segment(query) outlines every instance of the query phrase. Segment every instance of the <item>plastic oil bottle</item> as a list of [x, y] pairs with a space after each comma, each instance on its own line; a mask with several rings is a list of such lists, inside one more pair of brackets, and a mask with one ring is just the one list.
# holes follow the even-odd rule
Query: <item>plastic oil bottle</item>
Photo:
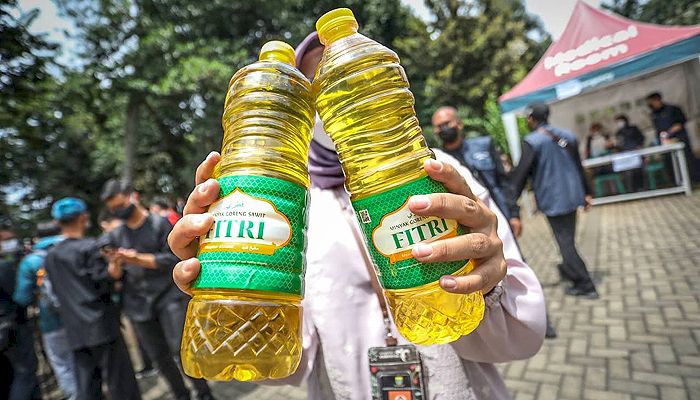
[[308, 186], [307, 158], [315, 116], [310, 82], [295, 68], [294, 51], [287, 43], [272, 41], [263, 46], [258, 61], [239, 70], [230, 81], [224, 107], [222, 157], [214, 172], [221, 188], [220, 198], [208, 208], [215, 221], [208, 233], [201, 238], [198, 257], [202, 267], [200, 276], [193, 286], [181, 344], [181, 359], [185, 371], [189, 376], [217, 380], [255, 380], [287, 377], [296, 370], [301, 358], [301, 304], [305, 258]]
[[424, 161], [434, 156], [424, 140], [414, 109], [414, 101], [407, 78], [396, 54], [386, 47], [358, 33], [358, 24], [350, 9], [340, 8], [323, 15], [316, 24], [321, 43], [326, 46], [313, 82], [317, 110], [327, 132], [334, 141], [346, 178], [346, 186], [393, 315], [396, 326], [405, 338], [417, 344], [434, 344], [451, 342], [475, 329], [483, 318], [484, 306], [482, 293], [466, 295], [448, 293], [439, 287], [439, 278], [446, 274], [461, 275], [470, 272], [473, 266], [469, 260], [439, 263], [420, 263], [411, 257], [411, 248], [418, 242], [426, 243], [460, 234], [463, 228], [455, 221], [433, 217], [414, 216], [407, 207], [407, 200], [412, 195], [445, 192], [444, 186], [428, 177], [423, 167]]

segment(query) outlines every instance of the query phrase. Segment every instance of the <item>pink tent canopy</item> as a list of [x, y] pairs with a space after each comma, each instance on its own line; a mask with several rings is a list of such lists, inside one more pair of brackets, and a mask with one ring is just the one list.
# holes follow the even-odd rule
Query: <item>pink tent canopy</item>
[[512, 89], [499, 98], [500, 103], [517, 103], [511, 100], [557, 85], [600, 69], [618, 64], [624, 61], [630, 61], [650, 52], [693, 37], [700, 34], [700, 26], [680, 27], [672, 27], [643, 23], [624, 18], [615, 14], [599, 9], [579, 0], [569, 21], [560, 39], [552, 43], [545, 54], [523, 80]]

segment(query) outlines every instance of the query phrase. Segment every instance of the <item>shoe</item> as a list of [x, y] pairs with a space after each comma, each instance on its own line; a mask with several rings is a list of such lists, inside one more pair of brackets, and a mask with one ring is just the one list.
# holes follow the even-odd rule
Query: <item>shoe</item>
[[557, 335], [556, 331], [553, 326], [548, 323], [546, 328], [545, 337], [545, 338], [549, 339], [553, 339], [557, 337]]
[[135, 374], [136, 379], [144, 379], [153, 377], [157, 376], [158, 372], [159, 372], [157, 368], [152, 367], [150, 368], [145, 368], [138, 371]]
[[581, 297], [588, 299], [598, 299], [599, 295], [595, 288], [585, 288], [574, 286], [565, 289], [565, 294], [570, 296], [574, 296]]
[[568, 270], [565, 266], [564, 264], [557, 264], [557, 269], [559, 274], [560, 282], [565, 282], [567, 281], [571, 283], [574, 283], [574, 278], [572, 274]]

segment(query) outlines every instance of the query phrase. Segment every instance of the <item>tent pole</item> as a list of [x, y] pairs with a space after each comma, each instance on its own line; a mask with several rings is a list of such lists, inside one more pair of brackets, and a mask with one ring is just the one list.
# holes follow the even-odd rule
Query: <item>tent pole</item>
[[510, 150], [513, 165], [517, 165], [521, 155], [521, 147], [520, 138], [518, 130], [517, 120], [516, 116], [514, 112], [502, 113], [502, 121], [504, 125], [506, 133], [506, 136]]

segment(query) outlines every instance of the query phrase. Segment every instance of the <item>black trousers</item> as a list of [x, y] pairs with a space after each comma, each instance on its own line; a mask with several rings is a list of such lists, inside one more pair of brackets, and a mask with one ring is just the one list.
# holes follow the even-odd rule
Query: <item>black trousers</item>
[[[40, 399], [41, 395], [39, 387], [39, 383], [36, 375], [37, 369], [37, 359], [34, 347], [34, 325], [29, 321], [17, 323], [14, 335], [16, 340], [10, 342], [10, 346], [4, 354], [9, 362], [9, 371], [2, 371], [3, 374], [9, 374], [0, 378], [0, 384], [7, 387], [9, 391], [7, 395], [0, 397], [11, 400], [19, 400]], [[0, 388], [0, 395], [5, 390]]]
[[563, 261], [564, 269], [570, 276], [574, 282], [574, 286], [586, 289], [595, 288], [584, 262], [577, 251], [575, 242], [576, 224], [576, 211], [568, 214], [552, 217], [547, 217], [560, 251]]
[[126, 346], [120, 333], [115, 341], [102, 345], [74, 350], [77, 393], [77, 400], [91, 400], [102, 399], [102, 383], [104, 379], [109, 390], [110, 398], [114, 399], [135, 400], [140, 400], [141, 396]]
[[[145, 321], [132, 321], [139, 340], [149, 357], [157, 366], [160, 372], [168, 383], [176, 399], [189, 399], [189, 392], [186, 387], [178, 365], [180, 360], [179, 353], [186, 312], [186, 303], [178, 298], [159, 305], [155, 318]], [[198, 396], [209, 394], [210, 390], [205, 380], [189, 378]]]

